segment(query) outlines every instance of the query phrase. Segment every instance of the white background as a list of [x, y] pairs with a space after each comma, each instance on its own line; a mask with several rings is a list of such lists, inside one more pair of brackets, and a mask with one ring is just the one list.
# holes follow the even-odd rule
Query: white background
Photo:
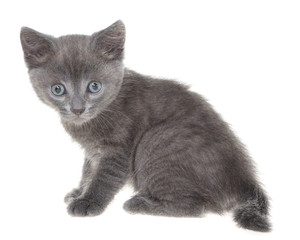
[[[299, 111], [300, 49], [300, 12], [299, 1], [255, 1], [141, 1], [64, 1], [60, 0], [44, 1], [1, 1], [1, 30], [0, 59], [1, 63], [0, 124], [1, 143], [0, 160], [0, 197], [1, 239], [208, 239], [228, 238], [233, 239], [299, 239], [299, 155], [300, 117]], [[65, 194], [78, 184], [84, 153], [63, 130], [58, 115], [39, 101], [31, 87], [23, 59], [19, 36], [20, 26], [27, 26], [42, 32], [56, 36], [71, 34], [90, 34], [106, 27], [121, 18], [127, 26], [126, 66], [144, 74], [173, 78], [190, 85], [192, 90], [204, 95], [230, 125], [248, 148], [258, 168], [260, 178], [272, 199], [271, 213], [274, 229], [271, 233], [263, 234], [237, 228], [230, 215], [221, 216], [209, 214], [202, 218], [172, 218], [129, 215], [122, 209], [122, 205], [133, 193], [129, 187], [124, 188], [101, 216], [90, 218], [73, 218], [67, 215], [63, 199]]]

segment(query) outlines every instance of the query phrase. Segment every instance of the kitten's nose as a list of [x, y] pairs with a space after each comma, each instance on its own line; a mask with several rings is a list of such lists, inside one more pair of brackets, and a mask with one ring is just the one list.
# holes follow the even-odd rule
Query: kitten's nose
[[71, 112], [72, 112], [77, 115], [79, 116], [80, 115], [85, 111], [85, 108], [71, 108], [73, 107], [70, 108]]

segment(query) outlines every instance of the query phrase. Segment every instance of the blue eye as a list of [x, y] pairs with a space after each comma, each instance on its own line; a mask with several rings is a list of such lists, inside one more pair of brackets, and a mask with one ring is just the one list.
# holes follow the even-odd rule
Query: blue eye
[[56, 96], [61, 96], [65, 94], [65, 87], [61, 84], [56, 84], [52, 86], [51, 89], [52, 93]]
[[94, 82], [89, 83], [88, 87], [88, 91], [91, 93], [96, 93], [100, 91], [102, 87], [102, 84], [99, 82], [94, 81]]

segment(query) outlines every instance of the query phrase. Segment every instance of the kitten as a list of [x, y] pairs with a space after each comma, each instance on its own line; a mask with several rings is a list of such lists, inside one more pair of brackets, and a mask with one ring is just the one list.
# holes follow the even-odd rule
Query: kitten
[[55, 38], [25, 27], [21, 31], [21, 41], [31, 82], [39, 98], [45, 103], [58, 111], [65, 129], [85, 150], [85, 159], [81, 181], [78, 188], [67, 194], [66, 199], [68, 213], [74, 216], [93, 216], [101, 214], [116, 194], [128, 180], [133, 184], [136, 195], [124, 203], [124, 209], [131, 213], [140, 213], [170, 216], [199, 216], [206, 211], [221, 213], [228, 210], [233, 210], [235, 220], [239, 226], [256, 231], [270, 231], [268, 219], [268, 200], [255, 175], [253, 164], [242, 145], [222, 119], [200, 95], [189, 91], [186, 87], [174, 81], [156, 79], [141, 75], [125, 68], [122, 63], [125, 37], [125, 26], [120, 20], [107, 28], [90, 36], [80, 35], [71, 35]]

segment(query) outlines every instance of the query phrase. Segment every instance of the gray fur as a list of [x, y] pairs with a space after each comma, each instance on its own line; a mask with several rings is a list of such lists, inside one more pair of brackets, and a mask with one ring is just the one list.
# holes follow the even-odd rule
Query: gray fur
[[[253, 165], [243, 146], [221, 118], [201, 96], [188, 90], [188, 88], [174, 81], [157, 79], [141, 75], [124, 67], [122, 62], [125, 37], [125, 28], [122, 22], [118, 21], [108, 28], [90, 36], [70, 35], [57, 38], [42, 34], [28, 28], [22, 28], [21, 41], [32, 84], [37, 94], [43, 102], [56, 109], [60, 114], [62, 123], [67, 132], [84, 148], [86, 157], [81, 181], [79, 187], [67, 195], [65, 200], [68, 204], [68, 213], [74, 216], [94, 216], [100, 214], [127, 181], [133, 185], [137, 194], [124, 204], [124, 209], [129, 212], [171, 216], [199, 216], [206, 211], [221, 213], [227, 210], [234, 210], [234, 220], [242, 227], [259, 231], [267, 231], [271, 229], [267, 219], [268, 211], [268, 200], [256, 178]], [[59, 98], [51, 93], [51, 86], [58, 83], [64, 84], [67, 93]], [[102, 90], [95, 95], [86, 91], [90, 81], [98, 81], [102, 83]], [[75, 114], [73, 108], [81, 110]]]

